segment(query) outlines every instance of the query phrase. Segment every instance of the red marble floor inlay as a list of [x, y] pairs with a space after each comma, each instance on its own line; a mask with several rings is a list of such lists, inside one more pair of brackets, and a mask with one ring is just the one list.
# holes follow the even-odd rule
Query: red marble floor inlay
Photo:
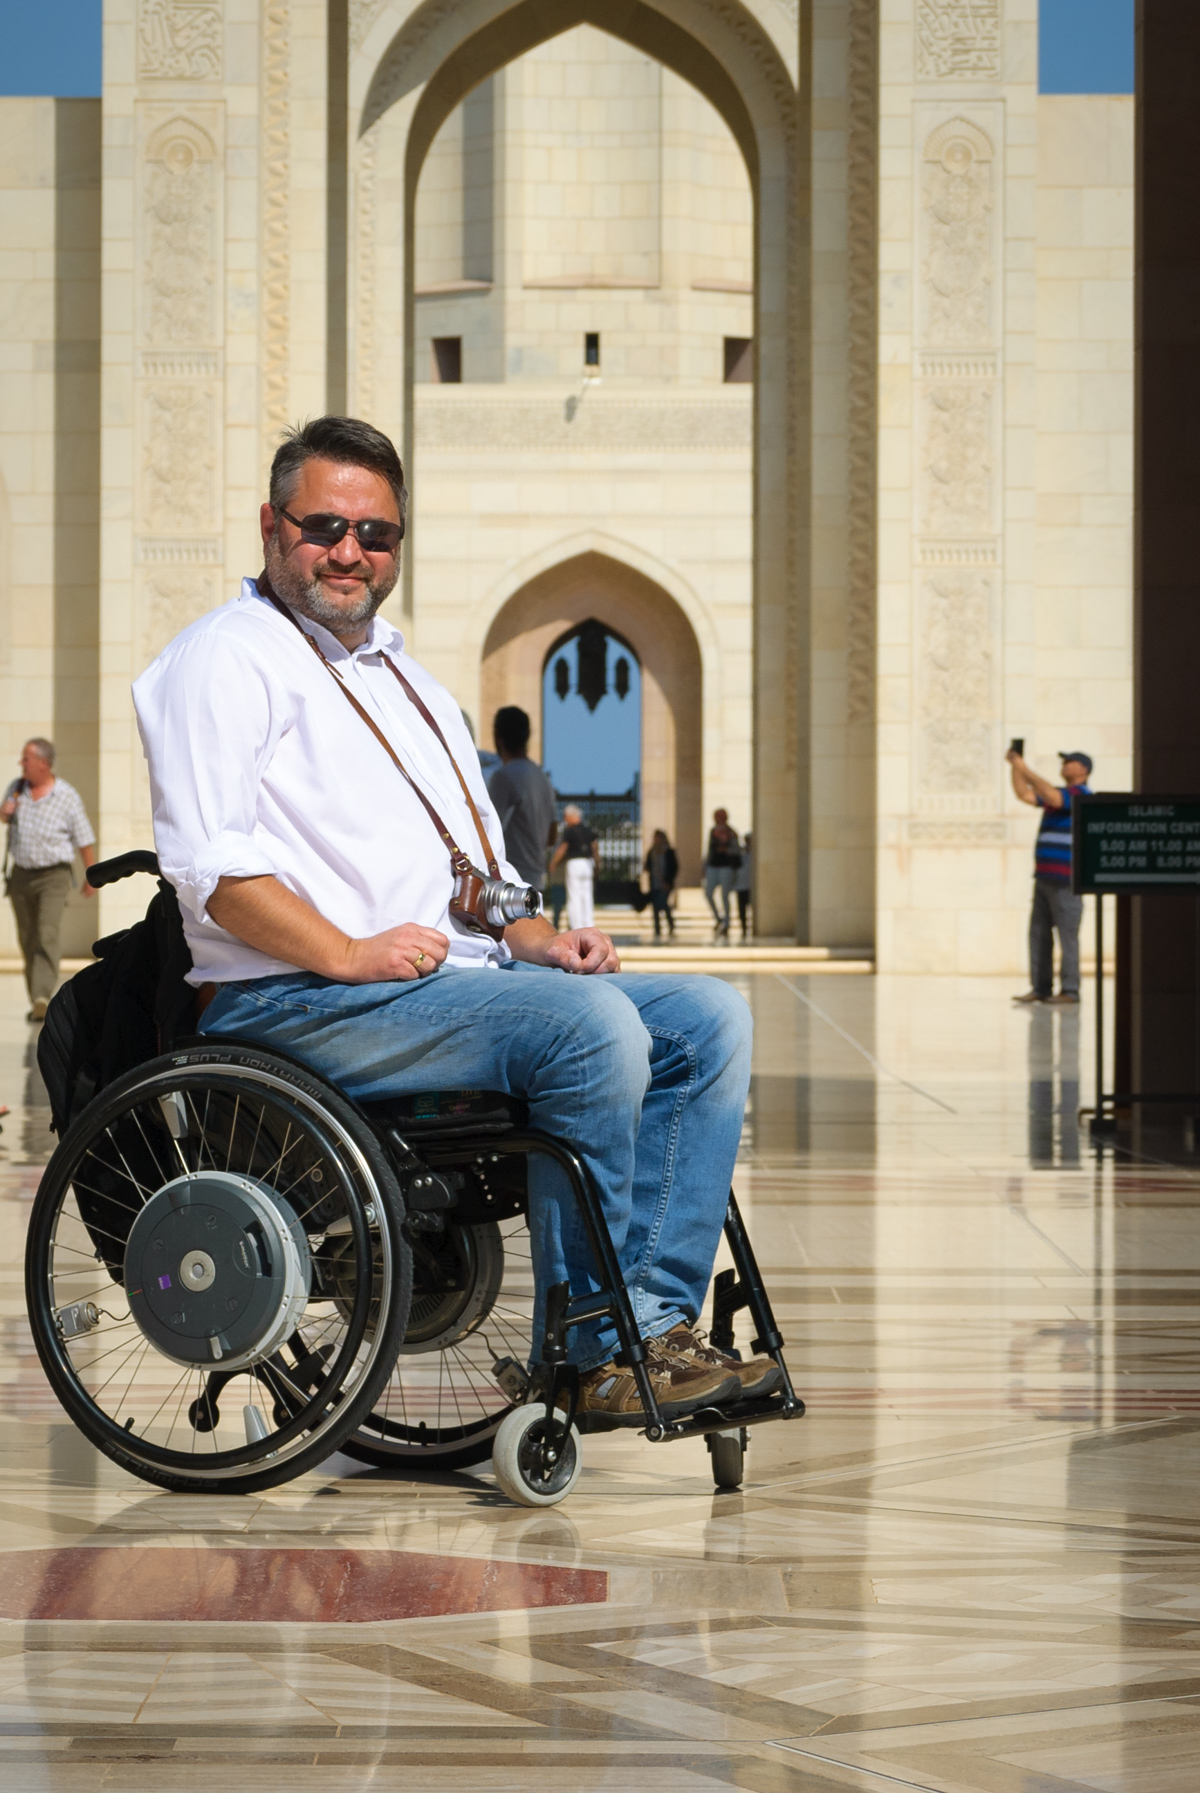
[[380, 1550], [133, 1546], [64, 1548], [0, 1553], [0, 1617], [10, 1619], [319, 1622], [369, 1622], [450, 1614], [605, 1603], [608, 1577], [601, 1571]]

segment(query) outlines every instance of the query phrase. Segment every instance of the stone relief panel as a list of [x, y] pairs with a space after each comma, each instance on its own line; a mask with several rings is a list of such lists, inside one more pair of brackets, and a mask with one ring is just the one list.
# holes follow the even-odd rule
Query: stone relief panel
[[[992, 809], [1000, 799], [995, 750], [999, 656], [1001, 411], [1003, 392], [999, 354], [1002, 250], [997, 209], [999, 172], [993, 139], [978, 121], [933, 106], [917, 108], [929, 122], [918, 135], [918, 227], [920, 272], [914, 347], [915, 511], [915, 808], [940, 813]], [[947, 24], [952, 7], [927, 8]]]
[[135, 242], [139, 275], [137, 296], [135, 557], [139, 566], [136, 639], [145, 659], [215, 599], [215, 570], [222, 558], [220, 491], [223, 351], [222, 280], [223, 109], [215, 102], [182, 105], [152, 102], [138, 106], [139, 167]]
[[145, 79], [216, 81], [222, 74], [222, 8], [213, 0], [140, 0], [138, 11], [137, 60], [138, 76]]
[[217, 600], [215, 579], [212, 573], [183, 571], [157, 573], [147, 578], [143, 586], [141, 649], [143, 659], [147, 661], [155, 656], [182, 630], [214, 606]]
[[965, 571], [928, 574], [922, 582], [920, 602], [918, 708], [919, 730], [918, 791], [953, 796], [991, 795], [993, 783], [996, 661], [993, 576]]
[[215, 508], [214, 393], [208, 384], [147, 382], [145, 386], [142, 425], [144, 481], [142, 515], [146, 527], [155, 533], [190, 533], [211, 527]]
[[923, 277], [926, 305], [924, 338], [927, 348], [961, 348], [982, 346], [992, 340], [991, 308], [994, 277], [991, 248], [993, 197], [993, 148], [986, 134], [967, 120], [955, 118], [936, 128], [926, 141], [923, 158]]
[[207, 133], [186, 117], [175, 117], [155, 131], [147, 144], [143, 212], [143, 341], [151, 346], [192, 347], [211, 342], [215, 334], [216, 210], [218, 176], [215, 147]]
[[949, 79], [997, 82], [1001, 79], [1001, 19], [1000, 0], [917, 0], [916, 16], [917, 76], [922, 81]]
[[922, 525], [926, 534], [959, 537], [984, 533], [995, 527], [992, 515], [993, 470], [991, 448], [991, 390], [985, 384], [964, 384], [931, 386], [924, 395], [924, 453], [922, 461], [923, 510]]

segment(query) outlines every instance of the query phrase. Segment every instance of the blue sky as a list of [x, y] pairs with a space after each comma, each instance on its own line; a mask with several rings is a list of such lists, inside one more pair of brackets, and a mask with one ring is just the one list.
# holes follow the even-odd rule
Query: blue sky
[[[68, 97], [100, 94], [100, 34], [101, 0], [0, 0], [0, 94], [51, 94]], [[1041, 0], [1040, 25], [1041, 91], [1046, 92], [1131, 92], [1133, 84], [1133, 0]]]

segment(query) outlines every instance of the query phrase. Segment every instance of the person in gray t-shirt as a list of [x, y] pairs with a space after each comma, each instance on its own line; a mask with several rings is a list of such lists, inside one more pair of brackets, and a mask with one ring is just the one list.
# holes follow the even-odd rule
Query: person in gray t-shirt
[[531, 727], [528, 715], [516, 706], [505, 706], [496, 713], [493, 728], [496, 748], [502, 763], [489, 782], [489, 794], [503, 828], [507, 857], [529, 884], [541, 889], [545, 882], [547, 848], [554, 844], [557, 832], [554, 791], [544, 771], [526, 756]]

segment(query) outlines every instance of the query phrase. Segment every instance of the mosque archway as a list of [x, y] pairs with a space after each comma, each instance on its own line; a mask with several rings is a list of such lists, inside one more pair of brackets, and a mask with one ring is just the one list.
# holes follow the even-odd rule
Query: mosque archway
[[[530, 754], [544, 762], [548, 759], [543, 700], [545, 680], [548, 674], [557, 704], [558, 660], [565, 663], [569, 695], [586, 708], [587, 696], [578, 694], [580, 632], [592, 624], [610, 645], [604, 673], [610, 688], [602, 695], [618, 713], [634, 694], [640, 695], [641, 713], [636, 758], [624, 743], [615, 778], [636, 765], [639, 819], [644, 842], [658, 826], [665, 828], [680, 854], [682, 883], [699, 883], [702, 852], [701, 823], [702, 667], [699, 644], [687, 618], [667, 590], [633, 568], [600, 553], [586, 552], [549, 568], [526, 583], [502, 606], [487, 634], [480, 673], [483, 725], [504, 704], [516, 703], [528, 712], [533, 726]], [[566, 774], [550, 765], [560, 789]], [[618, 682], [627, 683], [625, 700], [619, 696]]]
[[[754, 807], [772, 817], [758, 868], [760, 922], [773, 932], [807, 934], [809, 889], [807, 751], [809, 691], [809, 375], [806, 344], [808, 208], [797, 188], [807, 66], [800, 69], [797, 40], [771, 8], [752, 4], [717, 7], [694, 0], [564, 0], [549, 9], [539, 0], [461, 0], [450, 6], [391, 0], [367, 16], [352, 59], [349, 96], [357, 133], [345, 216], [356, 221], [345, 242], [351, 269], [348, 358], [355, 408], [394, 429], [412, 453], [415, 360], [414, 237], [417, 185], [429, 147], [449, 112], [496, 70], [575, 25], [590, 24], [646, 53], [695, 87], [718, 111], [742, 150], [754, 195], [754, 538], [749, 560], [754, 615]], [[681, 842], [690, 858], [698, 824], [683, 792], [687, 779], [671, 795]], [[536, 675], [525, 708], [536, 708]]]

